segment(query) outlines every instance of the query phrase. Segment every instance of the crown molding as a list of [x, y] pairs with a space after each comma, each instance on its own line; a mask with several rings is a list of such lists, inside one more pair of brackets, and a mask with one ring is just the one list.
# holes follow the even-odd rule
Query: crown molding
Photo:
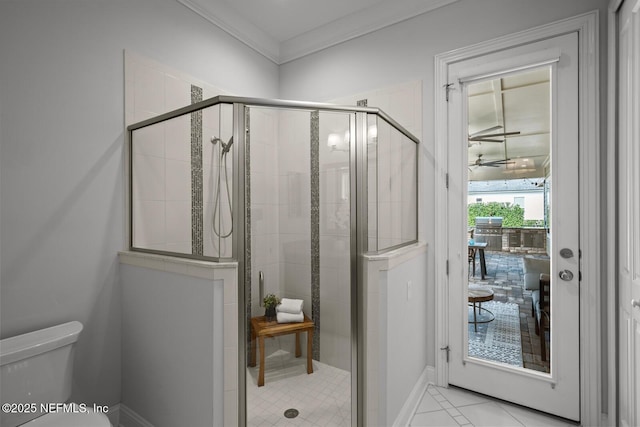
[[280, 65], [280, 47], [278, 41], [248, 21], [235, 11], [224, 4], [224, 2], [217, 2], [215, 10], [209, 8], [202, 5], [201, 2], [196, 2], [192, 0], [176, 0], [180, 3], [230, 35], [275, 63]]
[[275, 39], [251, 23], [222, 2], [217, 2], [215, 10], [193, 0], [177, 0], [177, 1], [278, 65], [298, 59], [307, 55], [383, 28], [452, 3], [459, 0], [417, 0], [387, 1], [348, 15], [280, 43]]
[[459, 0], [405, 0], [382, 2], [368, 8], [343, 17], [284, 42], [280, 45], [280, 64], [288, 62], [352, 39], [359, 37], [397, 23], [442, 7]]

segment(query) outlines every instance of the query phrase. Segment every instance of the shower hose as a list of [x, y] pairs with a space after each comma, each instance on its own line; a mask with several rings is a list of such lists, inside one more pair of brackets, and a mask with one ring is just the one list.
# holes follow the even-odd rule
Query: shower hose
[[[212, 225], [215, 235], [221, 238], [226, 238], [232, 235], [233, 229], [233, 215], [229, 185], [227, 163], [227, 156], [233, 143], [233, 136], [226, 145], [220, 138], [215, 137], [210, 140], [214, 145], [220, 141], [221, 147], [221, 154], [219, 160], [219, 167], [217, 183], [215, 187], [214, 205], [213, 208]], [[221, 187], [221, 174], [220, 170], [224, 165], [225, 184], [231, 222], [231, 229], [226, 233], [219, 228], [218, 227], [218, 221], [220, 218], [220, 212], [219, 203]]]

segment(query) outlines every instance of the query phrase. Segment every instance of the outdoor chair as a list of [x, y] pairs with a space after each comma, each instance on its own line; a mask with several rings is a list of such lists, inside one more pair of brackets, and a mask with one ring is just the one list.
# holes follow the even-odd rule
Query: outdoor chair
[[540, 282], [539, 295], [540, 295], [535, 312], [536, 320], [535, 327], [535, 331], [540, 337], [541, 357], [542, 361], [547, 361], [546, 352], [546, 345], [545, 330], [550, 330], [551, 313], [550, 292], [551, 283], [549, 274], [541, 274], [539, 284]]

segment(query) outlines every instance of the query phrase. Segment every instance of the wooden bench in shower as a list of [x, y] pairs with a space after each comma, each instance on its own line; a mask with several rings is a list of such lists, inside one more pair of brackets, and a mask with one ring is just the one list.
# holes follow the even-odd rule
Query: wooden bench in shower
[[295, 357], [301, 357], [300, 336], [301, 332], [307, 332], [307, 374], [313, 373], [312, 358], [312, 347], [314, 327], [314, 323], [310, 318], [305, 315], [303, 322], [291, 323], [278, 323], [275, 321], [267, 321], [264, 316], [260, 316], [251, 318], [251, 353], [249, 366], [256, 367], [256, 338], [258, 341], [258, 345], [260, 349], [260, 360], [258, 382], [259, 387], [264, 385], [264, 375], [265, 355], [264, 338], [295, 333]]

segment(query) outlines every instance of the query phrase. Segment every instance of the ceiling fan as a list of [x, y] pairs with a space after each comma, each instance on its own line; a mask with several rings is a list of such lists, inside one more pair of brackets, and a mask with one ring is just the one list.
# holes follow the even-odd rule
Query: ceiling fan
[[[503, 132], [491, 133], [504, 127], [500, 125], [498, 125], [473, 133], [468, 136], [468, 141], [469, 147], [475, 143], [479, 144], [483, 142], [501, 143], [505, 142], [504, 137], [516, 135], [520, 134], [520, 131], [508, 132]], [[497, 138], [503, 138], [501, 139], [495, 139]]]
[[494, 167], [498, 167], [504, 165], [516, 163], [509, 158], [497, 160], [483, 161], [482, 158], [483, 154], [478, 154], [478, 158], [473, 162], [469, 164], [469, 166], [473, 166]]

